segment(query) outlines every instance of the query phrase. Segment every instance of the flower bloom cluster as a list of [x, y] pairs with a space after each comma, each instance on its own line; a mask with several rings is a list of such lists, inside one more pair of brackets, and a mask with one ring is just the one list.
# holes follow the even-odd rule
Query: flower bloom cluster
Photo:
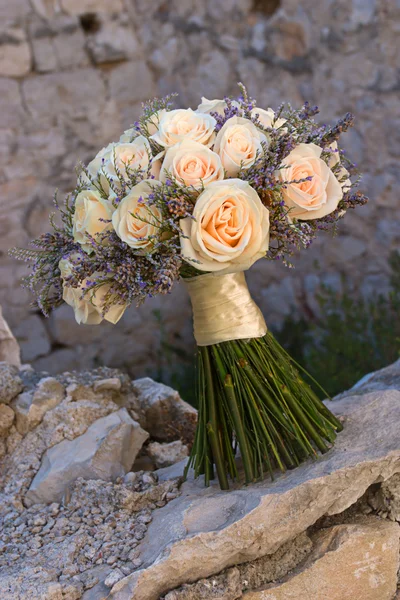
[[337, 139], [353, 122], [350, 114], [332, 127], [318, 125], [313, 118], [318, 111], [306, 104], [299, 110], [282, 106], [277, 110], [258, 108], [240, 83], [241, 95], [235, 99], [203, 99], [196, 109], [172, 109], [171, 98], [145, 103], [140, 120], [122, 134], [120, 140], [103, 148], [87, 166], [80, 165], [76, 188], [61, 211], [63, 225], [34, 241], [35, 250], [13, 250], [15, 257], [33, 261], [33, 268], [26, 283], [36, 294], [37, 304], [45, 313], [64, 301], [73, 307], [78, 322], [96, 324], [104, 319], [116, 324], [128, 305], [159, 293], [168, 293], [178, 278], [209, 272], [222, 274], [245, 270], [260, 258], [281, 259], [289, 266], [288, 259], [296, 249], [308, 247], [319, 231], [333, 228], [348, 209], [364, 203], [367, 199], [356, 190], [355, 168], [338, 147]]

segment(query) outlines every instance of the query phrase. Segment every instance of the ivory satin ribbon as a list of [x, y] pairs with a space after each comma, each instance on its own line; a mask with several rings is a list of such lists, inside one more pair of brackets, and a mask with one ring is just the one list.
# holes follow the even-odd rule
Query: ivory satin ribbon
[[207, 274], [183, 280], [190, 296], [193, 309], [194, 335], [198, 346], [207, 346], [231, 340], [261, 337], [266, 334], [267, 328], [264, 318], [260, 310], [251, 297], [247, 285], [244, 272], [225, 274], [226, 275]]

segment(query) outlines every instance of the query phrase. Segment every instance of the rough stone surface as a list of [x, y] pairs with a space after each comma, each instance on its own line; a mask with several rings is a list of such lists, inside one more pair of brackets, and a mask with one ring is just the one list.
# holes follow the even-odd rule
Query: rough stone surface
[[[142, 561], [137, 549], [155, 512], [177, 497], [180, 476], [159, 480], [156, 473], [130, 472], [123, 478], [117, 476], [129, 469], [139, 448], [148, 436], [128, 414], [135, 415], [140, 409], [129, 377], [114, 369], [100, 368], [94, 371], [65, 373], [53, 379], [26, 367], [21, 370], [17, 394], [29, 397], [29, 408], [35, 404], [44, 411], [39, 423], [30, 423], [30, 430], [19, 432], [9, 417], [14, 415], [11, 406], [0, 404], [0, 412], [8, 417], [6, 439], [0, 438], [0, 596], [2, 600], [70, 600], [105, 598], [113, 585], [140, 566]], [[36, 476], [42, 478], [45, 461], [53, 455], [53, 467], [66, 467], [57, 474], [63, 478], [62, 485], [67, 484], [61, 501], [49, 503], [56, 476], [49, 472], [41, 504], [34, 504], [43, 489], [32, 483]], [[90, 452], [90, 441], [96, 452], [92, 453], [91, 471], [83, 472], [84, 450]], [[16, 376], [16, 370], [7, 365], [8, 375]]]
[[313, 545], [309, 536], [305, 532], [281, 547], [278, 551], [271, 555], [267, 555], [248, 563], [240, 564], [210, 578], [200, 580], [192, 584], [186, 584], [166, 594], [165, 600], [195, 600], [212, 597], [221, 600], [234, 600], [242, 597], [243, 591], [247, 589], [256, 589], [268, 582], [280, 579], [302, 562], [311, 552]]
[[[108, 421], [138, 421], [143, 428], [150, 403], [148, 395], [141, 396], [143, 381], [135, 382], [116, 369], [101, 368], [91, 371], [64, 373], [53, 379], [26, 367], [20, 371], [21, 392], [47, 408], [40, 422], [27, 432], [20, 433], [14, 421], [0, 440], [0, 596], [2, 600], [154, 600], [166, 595], [166, 600], [238, 600], [254, 593], [282, 594], [276, 598], [305, 597], [335, 597], [333, 591], [351, 591], [351, 599], [384, 600], [394, 595], [398, 565], [400, 453], [398, 431], [399, 381], [392, 378], [385, 389], [363, 393], [352, 390], [329, 406], [344, 419], [345, 428], [331, 452], [288, 473], [248, 486], [235, 485], [231, 492], [221, 492], [216, 485], [204, 489], [202, 479], [182, 481], [185, 460], [153, 472], [131, 471], [116, 477], [109, 468], [110, 452], [104, 448], [111, 435], [101, 424]], [[46, 457], [66, 446], [75, 448], [101, 428], [100, 449], [93, 459], [103, 471], [70, 478], [61, 498], [49, 504], [49, 497], [32, 506], [29, 489], [42, 470]], [[148, 454], [150, 447], [183, 446], [177, 431], [175, 441], [161, 443], [152, 436], [141, 452]], [[176, 414], [171, 405], [173, 399], [182, 410], [181, 399], [168, 389], [169, 414]], [[147, 381], [157, 401], [165, 387]], [[73, 464], [73, 453], [64, 451], [59, 464]], [[84, 457], [77, 451], [75, 468]], [[373, 378], [384, 378], [384, 370]], [[331, 593], [328, 582], [335, 586]]]
[[163, 444], [156, 442], [151, 442], [147, 447], [147, 455], [154, 461], [156, 468], [162, 468], [170, 466], [183, 460], [188, 456], [189, 452], [188, 447], [179, 440]]
[[18, 432], [23, 435], [38, 425], [42, 420], [47, 411], [61, 403], [65, 395], [65, 389], [63, 385], [55, 379], [51, 377], [47, 377], [40, 380], [35, 391], [25, 392], [20, 395], [11, 403], [16, 413], [16, 427]]
[[124, 408], [94, 422], [83, 435], [76, 438], [72, 441], [64, 440], [47, 451], [42, 460], [42, 464], [31, 485], [25, 497], [26, 504], [45, 503], [60, 501], [69, 485], [78, 478], [91, 479], [113, 480], [129, 471], [137, 455], [148, 435], [129, 415]]
[[2, 314], [2, 309], [0, 305], [0, 362], [7, 362], [19, 368], [21, 364], [20, 357], [20, 349], [17, 341], [16, 340]]
[[5, 362], [0, 362], [0, 403], [9, 404], [22, 390], [22, 382], [18, 374], [18, 370], [16, 367]]
[[400, 389], [400, 359], [394, 363], [380, 370], [366, 375], [352, 388], [348, 392], [344, 392], [344, 394], [338, 396], [339, 399], [342, 395], [356, 394], [363, 394], [371, 391], [391, 389], [393, 388]]
[[399, 564], [399, 524], [385, 522], [372, 518], [367, 518], [356, 524], [339, 525], [320, 532], [314, 541], [313, 551], [299, 572], [291, 573], [284, 582], [270, 585], [257, 591], [245, 593], [242, 599], [249, 600], [296, 600], [307, 594], [307, 600], [353, 600], [357, 598], [364, 600], [392, 600], [397, 588], [397, 572]]
[[[363, 186], [372, 199], [369, 205], [348, 216], [340, 226], [340, 235], [333, 239], [324, 235], [295, 261], [296, 269], [289, 272], [278, 262], [258, 262], [247, 277], [253, 294], [271, 327], [279, 326], [287, 315], [313, 317], [318, 311], [317, 295], [320, 284], [347, 276], [354, 286], [368, 297], [388, 286], [387, 254], [400, 246], [400, 229], [398, 225], [399, 153], [398, 53], [397, 48], [399, 9], [396, 0], [320, 0], [283, 0], [279, 2], [236, 0], [194, 2], [190, 0], [131, 0], [0, 0], [0, 71], [0, 195], [0, 300], [8, 322], [22, 343], [22, 361], [34, 361], [36, 367], [53, 373], [103, 364], [127, 369], [134, 378], [174, 371], [174, 379], [184, 373], [194, 351], [187, 293], [178, 285], [170, 296], [152, 299], [139, 309], [131, 308], [116, 327], [108, 324], [84, 328], [76, 324], [70, 307], [60, 307], [49, 321], [41, 322], [41, 345], [35, 348], [39, 325], [32, 320], [29, 292], [20, 289], [20, 277], [27, 271], [6, 255], [10, 245], [25, 246], [30, 238], [48, 230], [47, 216], [52, 210], [52, 193], [57, 186], [62, 197], [74, 185], [74, 168], [79, 160], [89, 161], [100, 148], [116, 138], [138, 118], [141, 102], [149, 96], [178, 92], [181, 105], [197, 107], [201, 95], [211, 98], [237, 93], [236, 81], [243, 80], [261, 107], [277, 107], [284, 99], [296, 106], [307, 100], [321, 108], [320, 120], [327, 123], [349, 110], [356, 114], [356, 126], [343, 137], [344, 146], [364, 173]], [[169, 346], [169, 356], [161, 350]]]
[[150, 434], [156, 440], [162, 442], [169, 442], [180, 438], [184, 441], [189, 442], [193, 439], [195, 429], [197, 421], [197, 411], [191, 406], [180, 398], [179, 393], [168, 386], [155, 382], [149, 378], [143, 378], [138, 380], [134, 381], [133, 386], [134, 391], [137, 395], [138, 400], [144, 419], [142, 425]]
[[275, 551], [283, 544], [311, 526], [322, 516], [341, 512], [357, 501], [373, 483], [385, 480], [400, 471], [400, 453], [398, 431], [398, 408], [400, 400], [400, 391], [390, 390], [358, 396], [348, 397], [332, 404], [333, 411], [346, 418], [345, 429], [339, 436], [333, 450], [316, 461], [303, 465], [271, 482], [267, 481], [225, 493], [214, 487], [203, 489], [200, 482], [186, 482], [182, 487], [182, 496], [154, 518], [143, 548], [143, 568], [115, 585], [110, 596], [113, 600], [155, 600], [163, 593], [185, 582], [190, 582], [210, 575], [234, 564], [251, 560]]
[[11, 427], [13, 423], [15, 415], [11, 407], [5, 404], [0, 404], [0, 437], [5, 435]]
[[369, 503], [378, 514], [393, 521], [400, 522], [400, 474], [396, 474], [382, 484], [377, 490], [372, 491], [368, 498]]

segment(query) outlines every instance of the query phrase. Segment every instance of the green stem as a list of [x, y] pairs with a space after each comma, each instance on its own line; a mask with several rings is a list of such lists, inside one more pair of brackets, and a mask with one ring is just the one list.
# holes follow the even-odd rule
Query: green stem
[[294, 414], [303, 426], [311, 438], [317, 446], [321, 452], [325, 453], [329, 449], [301, 408], [297, 401], [293, 399], [289, 390], [284, 388], [282, 391], [290, 406]]
[[206, 382], [206, 390], [208, 402], [208, 414], [207, 431], [214, 461], [216, 468], [221, 489], [226, 490], [230, 488], [228, 483], [220, 440], [218, 433], [218, 425], [214, 386], [210, 361], [209, 352], [207, 347], [202, 347], [200, 351], [202, 355]]
[[239, 411], [231, 375], [227, 373], [224, 380], [224, 388], [230, 409], [232, 412], [232, 417], [235, 424], [235, 430], [238, 440], [245, 473], [246, 483], [249, 483], [254, 480], [254, 475], [252, 465], [251, 451], [248, 445], [243, 425], [243, 421]]

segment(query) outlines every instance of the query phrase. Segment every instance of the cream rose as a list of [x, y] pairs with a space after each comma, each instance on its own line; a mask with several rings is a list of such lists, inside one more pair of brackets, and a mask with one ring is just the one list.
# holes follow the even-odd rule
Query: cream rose
[[283, 163], [283, 167], [277, 173], [278, 179], [288, 182], [307, 178], [311, 178], [301, 183], [288, 183], [282, 192], [285, 203], [290, 209], [289, 216], [302, 220], [310, 220], [324, 217], [335, 210], [343, 195], [342, 187], [330, 168], [320, 157], [323, 149], [313, 143], [307, 144], [301, 143], [290, 153]]
[[139, 136], [139, 133], [135, 127], [133, 127], [124, 131], [122, 135], [120, 136], [119, 141], [121, 143], [131, 143], [135, 138]]
[[[110, 143], [100, 151], [90, 163], [86, 166], [86, 170], [87, 170], [92, 180], [94, 181], [98, 180], [102, 166], [108, 161], [114, 144]], [[81, 185], [88, 186], [92, 185], [92, 182], [83, 171], [79, 176], [79, 181]], [[101, 185], [106, 184], [106, 191], [108, 191], [108, 184], [103, 177], [101, 180]]]
[[155, 159], [151, 161], [152, 155], [150, 146], [148, 140], [143, 136], [138, 136], [131, 142], [117, 143], [113, 145], [110, 154], [109, 159], [104, 166], [104, 171], [115, 181], [115, 185], [119, 187], [119, 181], [118, 172], [124, 181], [129, 181], [129, 177], [134, 171], [139, 170], [143, 171], [145, 175], [151, 163], [151, 173], [154, 177], [158, 177], [161, 165], [159, 160]]
[[198, 197], [193, 213], [193, 218], [187, 217], [180, 221], [182, 231], [181, 240], [182, 258], [201, 271], [227, 273], [245, 270], [249, 268], [255, 261], [264, 256], [269, 246], [269, 211], [262, 203], [256, 191], [245, 181], [237, 179], [231, 179], [211, 183]]
[[260, 131], [256, 127], [251, 120], [241, 117], [233, 117], [228, 119], [217, 135], [213, 150], [220, 155], [222, 164], [226, 171], [228, 177], [235, 177], [239, 172], [241, 168], [247, 169], [253, 165], [256, 159], [262, 152], [262, 143], [267, 141], [266, 136]]
[[164, 181], [169, 177], [175, 178], [179, 182], [183, 183], [187, 186], [192, 186], [197, 189], [207, 186], [213, 181], [222, 180], [224, 177], [224, 172], [219, 155], [200, 143], [187, 140], [168, 149], [161, 168], [160, 181]]
[[216, 124], [216, 120], [211, 115], [203, 113], [199, 113], [189, 109], [175, 109], [177, 110], [167, 111], [160, 119], [157, 132], [150, 137], [160, 145], [167, 148], [185, 140], [191, 140], [196, 141], [206, 146], [211, 146], [215, 137], [214, 129]]
[[107, 229], [110, 229], [110, 224], [106, 221], [110, 221], [114, 210], [111, 202], [101, 197], [97, 191], [93, 190], [84, 190], [78, 193], [75, 202], [75, 210], [73, 220], [73, 237], [75, 241], [79, 243], [86, 252], [90, 253], [92, 249], [90, 241], [88, 239], [87, 234], [93, 237], [103, 232]]
[[136, 250], [145, 251], [150, 250], [154, 242], [154, 237], [158, 232], [162, 218], [161, 213], [157, 206], [148, 204], [148, 198], [152, 191], [152, 187], [160, 183], [153, 180], [144, 180], [132, 188], [128, 195], [122, 199], [112, 218], [112, 223], [118, 237], [132, 248]]
[[286, 124], [286, 119], [281, 118], [275, 119], [275, 113], [272, 108], [268, 108], [267, 110], [255, 107], [251, 111], [251, 117], [258, 120], [263, 127], [268, 128], [274, 127], [276, 129], [280, 128], [285, 122]]
[[[91, 297], [91, 301], [94, 306], [99, 312], [100, 314], [102, 313], [105, 299], [105, 297], [109, 292], [113, 284], [104, 283], [96, 289], [93, 293]], [[105, 313], [104, 318], [107, 321], [115, 325], [121, 318], [126, 310], [127, 306], [118, 303], [114, 305]]]
[[[216, 99], [210, 100], [202, 96], [201, 101], [196, 110], [196, 112], [211, 114], [209, 113], [213, 112], [220, 114], [218, 115], [224, 116], [227, 105], [225, 100]], [[232, 106], [238, 107], [239, 105], [237, 101], [232, 101]]]
[[[103, 321], [102, 312], [103, 304], [105, 296], [110, 288], [110, 284], [104, 284], [94, 291], [83, 294], [87, 280], [83, 280], [81, 287], [75, 288], [68, 286], [63, 283], [63, 299], [67, 304], [73, 308], [76, 321], [80, 324], [86, 324], [93, 325], [98, 324]], [[114, 324], [119, 321], [126, 309], [126, 306], [117, 304], [108, 310], [104, 316], [104, 319]], [[71, 261], [67, 259], [62, 259], [59, 263], [59, 267], [63, 281], [72, 273], [74, 267]]]
[[158, 131], [161, 118], [167, 113], [166, 109], [161, 109], [152, 115], [147, 122], [147, 130], [150, 136], [154, 134]]

